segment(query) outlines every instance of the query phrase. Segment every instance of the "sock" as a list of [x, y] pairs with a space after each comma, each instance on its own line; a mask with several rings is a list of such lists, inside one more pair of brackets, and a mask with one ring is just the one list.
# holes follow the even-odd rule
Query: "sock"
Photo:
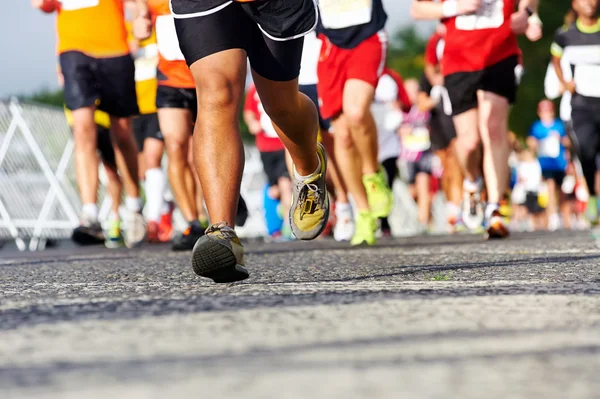
[[201, 227], [205, 229], [209, 226], [209, 222], [207, 217], [200, 217], [199, 216], [198, 221]]
[[499, 209], [499, 205], [496, 203], [488, 203], [485, 210], [485, 216], [487, 219], [491, 218], [492, 213], [497, 210]]
[[449, 201], [446, 205], [446, 210], [447, 216], [452, 217], [457, 217], [459, 216], [461, 211], [461, 207], [460, 206], [450, 202]]
[[482, 181], [481, 177], [479, 177], [474, 181], [472, 181], [465, 178], [463, 182], [463, 190], [470, 192], [476, 192], [481, 190], [482, 186]]
[[158, 222], [160, 218], [162, 208], [165, 202], [163, 196], [166, 183], [166, 179], [163, 170], [160, 168], [154, 168], [146, 171], [145, 175], [146, 187], [146, 215], [148, 220]]
[[293, 174], [294, 172], [294, 178], [297, 180], [306, 180], [306, 179], [315, 175], [320, 172], [321, 166], [321, 162], [319, 157], [318, 160], [318, 165], [315, 171], [314, 172], [307, 176], [302, 176], [298, 174], [295, 168], [292, 169], [294, 169]]
[[94, 203], [90, 203], [88, 204], [84, 204], [82, 207], [82, 214], [86, 216], [92, 221], [97, 221], [98, 217], [98, 208], [96, 204]]
[[109, 212], [108, 220], [112, 222], [115, 221], [119, 221], [120, 219], [120, 217], [118, 213], [113, 210]]
[[141, 212], [142, 208], [142, 199], [139, 197], [134, 197], [126, 196], [125, 200], [125, 204], [126, 208], [129, 212], [137, 212], [135, 213]]
[[350, 204], [348, 203], [344, 203], [336, 202], [335, 205], [335, 212], [336, 216], [340, 217], [350, 215], [350, 218], [352, 215], [352, 209]]
[[167, 201], [163, 201], [163, 203], [160, 210], [160, 214], [163, 215], [168, 214], [170, 210], [169, 207], [169, 205]]

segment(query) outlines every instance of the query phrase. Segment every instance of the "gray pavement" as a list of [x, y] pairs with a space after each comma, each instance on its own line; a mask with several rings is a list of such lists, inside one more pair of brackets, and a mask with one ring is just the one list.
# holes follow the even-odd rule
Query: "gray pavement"
[[477, 236], [421, 237], [382, 241], [377, 247], [356, 249], [328, 241], [282, 244], [246, 244], [251, 279], [239, 284], [217, 285], [192, 275], [188, 254], [172, 254], [164, 247], [135, 250], [61, 249], [27, 255], [0, 252], [0, 398], [176, 398], [180, 397], [311, 398], [599, 398], [600, 388], [600, 250], [588, 233], [521, 234], [502, 242], [484, 242]]

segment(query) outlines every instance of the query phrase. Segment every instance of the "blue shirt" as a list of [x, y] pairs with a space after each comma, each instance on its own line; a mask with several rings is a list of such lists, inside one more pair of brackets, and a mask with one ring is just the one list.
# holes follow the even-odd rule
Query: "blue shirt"
[[550, 126], [545, 125], [539, 120], [532, 125], [529, 135], [538, 140], [538, 156], [540, 165], [543, 171], [564, 171], [567, 165], [566, 150], [562, 143], [562, 138], [566, 136], [566, 131], [563, 123], [560, 119], [556, 119]]

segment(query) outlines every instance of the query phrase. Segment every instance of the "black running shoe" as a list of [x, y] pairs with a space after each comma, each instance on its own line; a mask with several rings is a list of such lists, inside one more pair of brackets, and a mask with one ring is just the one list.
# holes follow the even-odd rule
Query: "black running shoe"
[[243, 227], [249, 215], [249, 211], [248, 210], [247, 205], [243, 197], [241, 195], [239, 196], [238, 207], [236, 217], [236, 226]]
[[102, 227], [99, 222], [92, 222], [82, 217], [81, 225], [75, 229], [72, 234], [72, 240], [76, 243], [80, 245], [86, 246], [93, 245], [100, 245], [104, 243], [105, 239]]
[[180, 235], [176, 237], [173, 243], [172, 250], [175, 251], [191, 251], [194, 247], [195, 244], [200, 237], [204, 236], [205, 232], [201, 225], [199, 221], [195, 221], [190, 223], [184, 232]]

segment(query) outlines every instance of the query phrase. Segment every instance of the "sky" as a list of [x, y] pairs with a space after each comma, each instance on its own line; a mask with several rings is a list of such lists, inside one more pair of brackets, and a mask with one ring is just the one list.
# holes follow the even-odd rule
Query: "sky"
[[[0, 98], [18, 94], [28, 94], [44, 88], [53, 89], [57, 87], [56, 76], [56, 64], [57, 60], [55, 52], [56, 41], [55, 32], [55, 16], [45, 14], [32, 8], [29, 0], [0, 0], [4, 3], [3, 10], [0, 14], [0, 52], [3, 56], [0, 62]], [[382, 0], [389, 17], [387, 29], [392, 32], [399, 27], [412, 23], [409, 13], [409, 6], [412, 0]], [[431, 31], [431, 24], [419, 23], [418, 30], [425, 33]]]

